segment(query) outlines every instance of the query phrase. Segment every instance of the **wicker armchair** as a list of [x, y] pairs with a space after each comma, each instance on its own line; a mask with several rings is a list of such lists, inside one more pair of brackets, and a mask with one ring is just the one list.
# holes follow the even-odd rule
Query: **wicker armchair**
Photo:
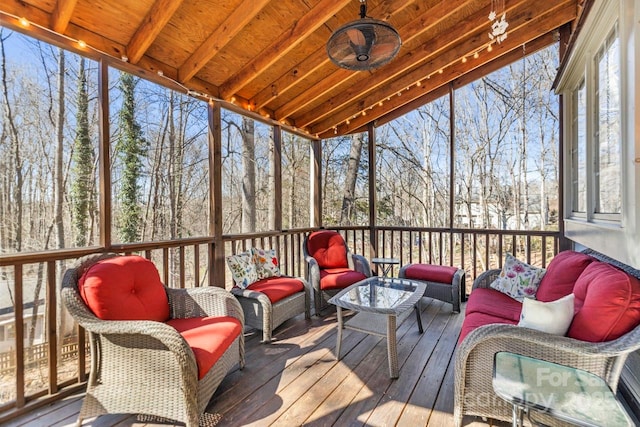
[[[91, 363], [86, 395], [78, 419], [79, 426], [83, 419], [109, 413], [127, 413], [148, 415], [185, 422], [188, 427], [196, 427], [210, 399], [223, 378], [235, 365], [244, 366], [244, 338], [241, 332], [208, 372], [200, 379], [194, 352], [179, 332], [170, 325], [158, 321], [136, 320], [103, 320], [95, 316], [85, 303], [78, 288], [78, 282], [86, 270], [100, 260], [117, 256], [116, 254], [101, 254], [81, 258], [74, 267], [67, 270], [63, 278], [62, 298], [67, 309], [72, 316], [89, 334], [91, 354]], [[242, 308], [233, 295], [223, 289], [214, 287], [187, 289], [173, 289], [165, 287], [169, 303], [169, 315], [171, 320], [213, 316], [231, 316], [244, 325]]]
[[359, 281], [371, 276], [371, 267], [363, 255], [352, 254], [340, 234], [330, 230], [321, 230], [309, 234], [304, 239], [303, 250], [307, 267], [307, 279], [313, 290], [314, 294], [315, 314], [319, 315], [327, 300], [341, 290]]
[[[493, 364], [494, 354], [500, 351], [507, 351], [585, 370], [603, 378], [615, 394], [623, 367], [629, 353], [640, 349], [640, 326], [612, 341], [592, 343], [507, 324], [488, 324], [471, 331], [456, 349], [455, 363], [454, 421], [456, 426], [461, 426], [463, 415], [479, 416], [506, 421], [512, 421], [512, 406], [500, 398], [494, 393], [492, 385]], [[487, 288], [500, 273], [500, 269], [483, 272], [474, 282], [473, 288]], [[640, 279], [640, 272], [607, 257], [592, 251], [587, 251], [588, 254], [613, 265]], [[536, 420], [548, 425], [566, 425], [542, 413], [535, 413]]]

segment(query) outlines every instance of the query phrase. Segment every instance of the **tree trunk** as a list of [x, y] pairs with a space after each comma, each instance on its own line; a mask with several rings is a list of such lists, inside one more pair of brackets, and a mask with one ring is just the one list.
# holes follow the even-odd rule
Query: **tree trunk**
[[256, 174], [255, 167], [255, 148], [254, 125], [253, 120], [247, 117], [243, 117], [242, 122], [242, 142], [243, 146], [242, 153], [243, 174], [242, 195], [242, 206], [243, 210], [242, 217], [242, 233], [254, 232], [256, 228], [255, 183], [255, 178]]
[[356, 183], [364, 139], [362, 133], [353, 135], [347, 169], [341, 212], [340, 225], [351, 225], [354, 218], [355, 192]]

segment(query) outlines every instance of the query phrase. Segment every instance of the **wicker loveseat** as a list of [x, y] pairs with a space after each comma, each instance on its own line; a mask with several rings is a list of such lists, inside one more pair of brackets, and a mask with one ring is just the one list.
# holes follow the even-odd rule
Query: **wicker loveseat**
[[155, 266], [148, 260], [135, 256], [119, 256], [115, 254], [100, 254], [82, 258], [71, 268], [66, 271], [63, 278], [62, 299], [69, 313], [90, 334], [91, 362], [86, 394], [78, 419], [79, 426], [83, 419], [109, 413], [130, 413], [181, 421], [189, 427], [197, 427], [207, 405], [216, 389], [227, 373], [237, 365], [244, 367], [243, 311], [236, 298], [224, 289], [212, 287], [185, 289], [166, 288], [161, 282]]
[[[576, 312], [566, 337], [517, 326], [518, 308], [498, 295], [493, 304], [483, 304], [474, 297], [485, 298], [490, 291], [489, 286], [499, 274], [501, 270], [490, 270], [480, 275], [474, 283], [466, 309], [466, 316], [455, 358], [455, 376], [454, 419], [456, 426], [460, 426], [464, 415], [470, 415], [510, 421], [512, 417], [512, 407], [493, 392], [492, 375], [494, 354], [500, 351], [507, 351], [582, 369], [593, 373], [603, 378], [615, 393], [622, 370], [628, 354], [640, 348], [640, 271], [629, 267], [596, 252], [588, 251], [584, 253], [560, 253], [550, 263], [543, 281], [554, 286], [546, 296], [550, 299], [574, 292], [576, 300]], [[560, 425], [558, 421], [542, 413], [534, 413], [534, 419], [548, 425]], [[618, 310], [619, 316], [607, 315], [603, 317], [594, 316], [593, 310], [600, 307], [605, 311], [611, 309]], [[591, 331], [576, 325], [581, 322], [592, 325]], [[597, 275], [607, 273], [606, 281]], [[563, 259], [572, 265], [562, 265]], [[619, 290], [614, 283], [622, 284]], [[626, 298], [626, 305], [619, 305]], [[477, 311], [484, 306], [484, 312]]]

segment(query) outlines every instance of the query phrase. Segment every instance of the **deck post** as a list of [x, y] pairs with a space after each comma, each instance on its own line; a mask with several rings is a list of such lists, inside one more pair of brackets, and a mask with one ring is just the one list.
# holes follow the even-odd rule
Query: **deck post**
[[377, 237], [377, 233], [376, 214], [377, 210], [376, 173], [376, 136], [374, 124], [371, 121], [367, 126], [368, 140], [369, 174], [369, 209], [370, 259], [377, 257], [378, 250]]
[[208, 107], [209, 135], [208, 139], [209, 145], [209, 170], [210, 192], [209, 232], [213, 237], [213, 244], [209, 249], [209, 266], [210, 270], [209, 279], [211, 286], [225, 287], [225, 252], [224, 248], [222, 223], [222, 139], [221, 116], [221, 104], [218, 102], [214, 102]]

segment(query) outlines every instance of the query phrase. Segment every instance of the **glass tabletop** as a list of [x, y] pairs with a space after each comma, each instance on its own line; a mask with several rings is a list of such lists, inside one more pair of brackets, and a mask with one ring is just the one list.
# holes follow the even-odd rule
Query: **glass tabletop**
[[508, 352], [498, 352], [494, 358], [493, 388], [497, 395], [514, 404], [546, 412], [559, 419], [583, 426], [632, 426], [631, 421], [619, 402], [603, 379], [591, 373], [578, 369]]
[[368, 311], [380, 313], [396, 313], [408, 309], [417, 303], [424, 293], [425, 288], [425, 284], [407, 279], [379, 277], [375, 276], [357, 283], [343, 290], [330, 299], [329, 302], [344, 308], [356, 309], [360, 311]]

